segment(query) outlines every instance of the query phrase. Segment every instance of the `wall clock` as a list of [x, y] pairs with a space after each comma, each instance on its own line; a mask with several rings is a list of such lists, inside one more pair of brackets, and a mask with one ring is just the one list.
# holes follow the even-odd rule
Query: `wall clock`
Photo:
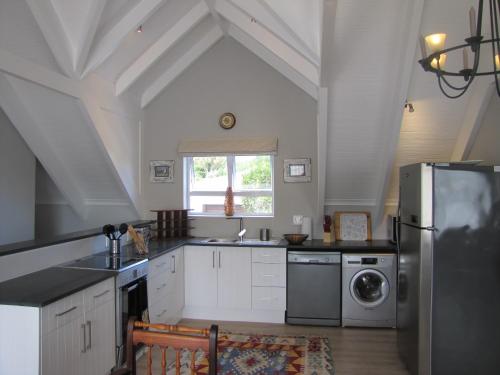
[[224, 129], [230, 129], [234, 127], [236, 122], [236, 119], [233, 113], [229, 113], [229, 112], [221, 115], [219, 119], [219, 125]]

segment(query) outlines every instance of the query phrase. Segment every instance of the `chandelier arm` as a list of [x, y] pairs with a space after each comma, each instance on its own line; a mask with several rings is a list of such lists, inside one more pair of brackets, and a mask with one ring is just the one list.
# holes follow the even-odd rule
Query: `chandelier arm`
[[[459, 87], [452, 84], [446, 79], [444, 75], [441, 74], [441, 72], [439, 60], [437, 60], [437, 64], [438, 70], [436, 74], [437, 74], [441, 83], [441, 80], [450, 88], [456, 91], [460, 91], [464, 90], [466, 91], [474, 79], [474, 75], [472, 75], [464, 86]], [[477, 56], [479, 56], [479, 49], [477, 52]]]
[[448, 94], [445, 90], [442, 84], [442, 76], [438, 75], [438, 83], [441, 91], [447, 98], [451, 99], [455, 99], [460, 97], [466, 93], [467, 89], [461, 90], [461, 92], [459, 94], [455, 95]]
[[500, 95], [500, 91], [498, 75], [498, 70], [496, 64], [496, 56], [500, 53], [499, 42], [495, 43], [495, 39], [498, 39], [499, 35], [498, 34], [498, 21], [497, 8], [496, 4], [494, 0], [490, 0], [490, 24], [492, 39], [491, 43], [492, 49], [492, 55], [493, 71], [495, 79], [495, 84], [498, 95]]

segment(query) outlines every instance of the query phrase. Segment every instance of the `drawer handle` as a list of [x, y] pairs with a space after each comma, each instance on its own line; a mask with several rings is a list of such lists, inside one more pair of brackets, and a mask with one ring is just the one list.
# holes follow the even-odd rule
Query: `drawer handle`
[[164, 288], [165, 286], [166, 288], [166, 284], [164, 282], [161, 286], [156, 288], [157, 292], [158, 291]]
[[166, 262], [164, 262], [155, 266], [157, 267], [155, 268], [160, 268], [166, 265]]
[[73, 307], [67, 310], [60, 313], [55, 314], [56, 317], [60, 317], [73, 311], [77, 309], [77, 306], [73, 306]]
[[270, 257], [273, 255], [271, 254], [261, 254], [261, 257]]
[[277, 276], [278, 275], [272, 274], [264, 274], [263, 277], [272, 277], [273, 278]]
[[263, 301], [273, 301], [277, 300], [277, 297], [264, 297], [259, 300]]
[[165, 314], [167, 311], [165, 308], [161, 313], [157, 314], [156, 313], [156, 317], [159, 317]]
[[97, 299], [105, 295], [111, 291], [109, 289], [97, 295], [94, 295], [93, 298], [96, 299]]

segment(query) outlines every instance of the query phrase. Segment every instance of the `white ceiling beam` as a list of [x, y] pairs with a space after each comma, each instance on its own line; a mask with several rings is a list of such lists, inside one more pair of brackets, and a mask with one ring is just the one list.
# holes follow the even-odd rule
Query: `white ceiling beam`
[[335, 29], [335, 23], [337, 4], [337, 0], [323, 0], [321, 3], [322, 13], [320, 39], [322, 55], [321, 53], [320, 74], [320, 86], [324, 86], [327, 87], [329, 83], [334, 79], [329, 76], [333, 62], [335, 57], [335, 53], [332, 42]]
[[87, 75], [91, 71], [95, 69], [99, 66], [115, 52], [124, 38], [133, 30], [143, 23], [166, 1], [164, 0], [141, 0], [121, 19], [104, 33], [104, 35], [98, 40], [85, 68], [83, 75]]
[[75, 81], [55, 72], [47, 69], [30, 61], [17, 56], [6, 50], [0, 49], [0, 71], [1, 71], [25, 80], [36, 83], [43, 86], [67, 95], [77, 98], [80, 96], [80, 87]]
[[408, 7], [407, 14], [401, 19], [409, 20], [406, 30], [402, 30], [403, 34], [401, 41], [401, 47], [395, 47], [402, 51], [400, 56], [395, 56], [395, 61], [399, 62], [395, 67], [394, 72], [398, 78], [394, 80], [394, 88], [390, 91], [395, 93], [389, 102], [387, 122], [389, 126], [388, 132], [385, 139], [386, 146], [384, 148], [384, 160], [380, 161], [384, 169], [379, 185], [377, 188], [376, 205], [373, 218], [376, 226], [382, 221], [385, 209], [385, 202], [387, 193], [389, 189], [392, 173], [396, 157], [403, 115], [404, 105], [407, 97], [411, 79], [416, 62], [416, 52], [422, 19], [425, 0], [415, 0], [408, 3]]
[[316, 100], [318, 99], [318, 87], [304, 76], [291, 67], [288, 63], [261, 44], [243, 31], [231, 24], [228, 29], [229, 35], [272, 67]]
[[36, 121], [37, 117], [35, 113], [31, 113], [31, 109], [24, 102], [12, 83], [13, 78], [5, 74], [0, 74], [0, 106], [4, 111], [34, 154], [44, 167], [47, 172], [72, 208], [80, 218], [85, 219], [87, 214], [87, 210], [83, 196], [79, 188], [63, 163], [54, 152], [50, 142], [47, 138], [41, 125]]
[[313, 227], [318, 229], [315, 234], [320, 235], [322, 228], [325, 202], [327, 163], [327, 154], [328, 110], [328, 88], [322, 87], [318, 89], [317, 112], [317, 166], [318, 186], [317, 190], [318, 192], [316, 213], [317, 213]]
[[215, 9], [215, 0], [204, 0], [209, 9], [212, 16], [217, 25], [218, 25], [224, 34], [225, 35], [227, 35], [227, 26], [225, 22], [222, 19], [219, 14]]
[[482, 123], [492, 96], [495, 91], [495, 84], [484, 78], [479, 77], [470, 88], [471, 92], [471, 95], [462, 126], [452, 153], [451, 161], [461, 161], [467, 158]]
[[209, 14], [209, 8], [204, 2], [200, 2], [195, 6], [172, 27], [168, 30], [136, 60], [120, 75], [116, 82], [115, 89], [116, 95], [120, 95], [125, 91], [160, 58], [185, 35], [189, 32], [205, 17]]
[[319, 85], [319, 76], [318, 67], [313, 64], [277, 37], [262, 26], [255, 22], [252, 22], [250, 18], [238, 8], [224, 0], [217, 0], [215, 6], [217, 11], [226, 19], [259, 42], [272, 52], [290, 65], [294, 69], [305, 77], [317, 86]]
[[64, 74], [70, 77], [75, 77], [71, 54], [71, 45], [68, 39], [51, 1], [49, 0], [26, 0], [27, 3], [48, 45], [51, 50], [54, 57], [58, 63]]
[[[295, 31], [282, 17], [271, 8], [267, 2], [263, 0], [258, 0], [255, 2], [249, 2], [242, 0], [238, 0], [238, 3], [245, 4], [246, 7], [251, 6], [264, 18], [255, 18], [260, 22], [261, 22], [274, 33], [279, 36], [288, 44], [302, 54], [316, 65], [319, 65], [320, 56], [312, 50], [309, 46]], [[258, 11], [259, 6], [262, 10]]]
[[197, 43], [193, 45], [191, 49], [181, 57], [160, 76], [155, 80], [153, 84], [144, 91], [141, 100], [141, 108], [145, 108], [153, 100], [173, 81], [195, 61], [218, 41], [223, 37], [223, 33], [217, 25], [201, 39]]
[[74, 61], [74, 69], [77, 74], [82, 77], [83, 70], [89, 54], [96, 32], [98, 28], [101, 17], [106, 4], [108, 0], [93, 0], [90, 6], [89, 17], [89, 22], [87, 26], [87, 31], [84, 35], [84, 39], [80, 48], [77, 52]]

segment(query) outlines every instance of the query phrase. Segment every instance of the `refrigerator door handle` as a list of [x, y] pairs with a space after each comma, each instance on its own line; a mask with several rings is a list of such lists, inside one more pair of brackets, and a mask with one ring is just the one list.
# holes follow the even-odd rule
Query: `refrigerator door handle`
[[427, 226], [429, 227], [425, 227], [425, 230], [434, 232], [437, 231], [438, 231], [436, 227], [432, 226]]

